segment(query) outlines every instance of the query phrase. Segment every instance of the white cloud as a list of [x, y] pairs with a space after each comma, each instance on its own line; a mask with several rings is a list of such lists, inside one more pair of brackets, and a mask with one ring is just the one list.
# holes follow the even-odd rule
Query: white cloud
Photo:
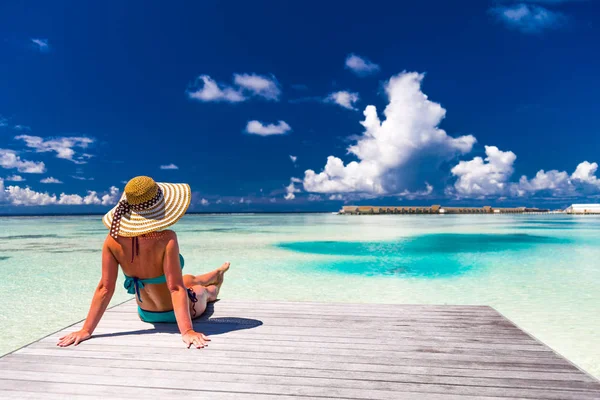
[[323, 200], [322, 196], [314, 194], [309, 194], [308, 197], [308, 201], [321, 201]]
[[297, 160], [297, 156], [289, 155], [290, 159], [292, 162], [293, 163], [295, 164]]
[[34, 149], [37, 153], [46, 152], [56, 152], [58, 158], [69, 160], [77, 164], [85, 164], [90, 157], [93, 157], [86, 153], [83, 154], [74, 158], [75, 154], [75, 147], [84, 149], [94, 142], [94, 139], [83, 137], [60, 137], [45, 139], [37, 136], [23, 135], [15, 136], [15, 139], [24, 141], [27, 147]]
[[574, 189], [567, 173], [563, 171], [551, 170], [547, 172], [543, 170], [541, 170], [536, 173], [535, 177], [530, 180], [525, 176], [522, 176], [518, 183], [519, 184], [511, 183], [509, 189], [513, 195], [522, 196], [542, 191], [551, 191], [552, 196], [567, 195]]
[[35, 45], [38, 50], [43, 53], [48, 52], [50, 49], [48, 41], [48, 39], [36, 38], [30, 38], [31, 42]]
[[338, 91], [330, 94], [326, 97], [325, 102], [335, 103], [347, 109], [356, 110], [355, 104], [359, 99], [358, 93], [354, 93], [346, 91]]
[[253, 97], [261, 97], [268, 100], [278, 101], [281, 93], [277, 80], [273, 77], [268, 77], [255, 74], [234, 74], [233, 78], [234, 86], [228, 85], [217, 82], [207, 75], [199, 75], [186, 91], [188, 98], [204, 102], [225, 102], [234, 103], [246, 101]]
[[176, 170], [180, 168], [176, 165], [172, 163], [171, 164], [163, 165], [160, 166], [160, 169], [163, 170]]
[[216, 204], [221, 204], [222, 202], [221, 198], [220, 200], [219, 198], [216, 202]]
[[234, 103], [246, 100], [239, 89], [235, 89], [229, 86], [221, 85], [216, 82], [208, 75], [200, 75], [186, 92], [189, 98], [200, 101], [207, 102], [218, 102], [222, 101]]
[[7, 169], [16, 169], [22, 173], [43, 173], [46, 171], [44, 162], [38, 162], [23, 160], [17, 154], [15, 151], [6, 149], [0, 149], [0, 167]]
[[57, 199], [55, 195], [50, 195], [46, 193], [35, 192], [28, 187], [24, 188], [17, 186], [8, 186], [5, 190], [4, 202], [6, 201], [13, 205], [17, 205], [32, 206], [37, 205], [42, 206], [46, 205], [57, 204]]
[[[82, 176], [76, 175], [71, 176], [73, 179], [85, 181], [93, 181], [94, 179], [93, 177], [87, 178]], [[126, 181], [125, 183], [127, 183]]]
[[47, 184], [62, 184], [63, 182], [53, 177], [47, 177], [49, 178], [45, 178], [39, 181], [42, 183]]
[[68, 194], [62, 193], [58, 196], [47, 192], [37, 192], [28, 187], [12, 186], [5, 187], [3, 179], [0, 179], [0, 202], [7, 203], [18, 206], [35, 206], [58, 205], [113, 205], [119, 200], [119, 189], [113, 186], [101, 198], [96, 191], [88, 191], [86, 196], [82, 196], [75, 194]]
[[26, 179], [19, 175], [13, 175], [5, 178], [6, 181], [19, 182], [25, 181]]
[[286, 188], [286, 194], [284, 195], [284, 199], [287, 200], [291, 200], [295, 199], [295, 193], [297, 193], [301, 192], [301, 190], [295, 187], [295, 183], [300, 183], [303, 181], [300, 179], [296, 178], [292, 177], [294, 178], [291, 178], [290, 183]]
[[104, 194], [101, 199], [101, 204], [104, 205], [110, 205], [115, 204], [119, 201], [120, 197], [120, 192], [118, 188], [114, 186], [111, 186], [108, 193]]
[[418, 198], [426, 198], [430, 196], [433, 192], [433, 186], [426, 182], [425, 183], [425, 188], [426, 189], [422, 190], [413, 191], [405, 190], [397, 195], [402, 198], [406, 198], [410, 200]]
[[246, 130], [247, 133], [261, 135], [261, 136], [278, 135], [284, 134], [291, 131], [291, 127], [284, 121], [280, 120], [277, 124], [271, 124], [265, 125], [261, 122], [256, 120], [252, 120], [247, 123]]
[[234, 74], [234, 83], [239, 87], [247, 91], [252, 95], [262, 97], [269, 100], [278, 101], [281, 93], [277, 80], [273, 77], [268, 77], [255, 74]]
[[32, 129], [29, 126], [21, 125], [18, 124], [13, 127], [15, 130], [24, 131], [29, 131]]
[[598, 164], [595, 162], [591, 163], [587, 161], [584, 161], [577, 166], [575, 171], [571, 176], [572, 179], [580, 182], [598, 186], [600, 187], [600, 179], [595, 176], [598, 169]]
[[0, 116], [0, 127], [4, 127], [8, 126], [8, 119], [7, 119], [1, 115]]
[[547, 29], [557, 28], [565, 24], [568, 19], [566, 15], [560, 12], [550, 10], [544, 7], [521, 3], [519, 4], [495, 7], [490, 10], [496, 17], [500, 21], [510, 28], [515, 29], [524, 33], [539, 33]]
[[429, 100], [421, 90], [423, 74], [403, 72], [392, 77], [384, 86], [389, 102], [384, 111], [385, 121], [380, 121], [375, 107], [371, 105], [367, 106], [364, 112], [365, 119], [361, 123], [365, 129], [364, 133], [356, 139], [356, 143], [347, 148], [349, 153], [359, 159], [345, 164], [339, 157], [329, 156], [322, 172], [316, 173], [312, 170], [306, 170], [303, 183], [305, 191], [331, 194], [342, 193], [354, 193], [368, 196], [400, 193], [405, 190], [412, 190], [422, 186], [424, 181], [432, 181], [432, 174], [439, 175], [439, 164], [461, 154], [469, 152], [476, 140], [471, 134], [454, 138], [438, 127], [447, 112], [440, 105]]
[[343, 196], [340, 194], [331, 194], [328, 199], [330, 200], [339, 201], [343, 200]]
[[366, 59], [355, 54], [349, 54], [346, 59], [345, 64], [346, 68], [352, 70], [356, 75], [361, 76], [365, 76], [379, 72], [380, 66]]
[[516, 159], [516, 155], [511, 151], [504, 152], [493, 146], [485, 146], [486, 158], [476, 157], [469, 161], [460, 161], [451, 171], [452, 175], [458, 177], [454, 187], [456, 194], [461, 197], [482, 197], [505, 194], [507, 188], [507, 182], [513, 172], [513, 164]]
[[200, 202], [202, 206], [207, 206], [211, 203], [209, 201], [204, 198], [202, 198]]
[[487, 158], [475, 157], [469, 161], [461, 161], [451, 170], [452, 174], [458, 178], [453, 187], [447, 188], [446, 193], [459, 198], [479, 198], [522, 197], [543, 194], [553, 197], [576, 197], [600, 192], [600, 180], [595, 175], [599, 164], [585, 161], [579, 164], [571, 175], [564, 171], [552, 170], [539, 170], [532, 179], [522, 176], [517, 183], [510, 180], [514, 169], [513, 165], [517, 157], [512, 151], [502, 151], [494, 146], [485, 146]]

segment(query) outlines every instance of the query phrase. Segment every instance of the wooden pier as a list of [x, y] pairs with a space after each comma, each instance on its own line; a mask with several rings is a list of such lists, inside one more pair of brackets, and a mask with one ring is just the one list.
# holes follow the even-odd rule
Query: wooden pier
[[210, 306], [205, 315], [194, 324], [197, 330], [211, 336], [210, 346], [202, 350], [186, 349], [174, 325], [142, 323], [137, 316], [135, 302], [129, 301], [108, 310], [92, 339], [76, 347], [60, 348], [56, 346], [58, 337], [81, 327], [81, 322], [0, 358], [0, 399], [148, 399], [263, 399], [276, 400], [325, 399], [414, 399], [439, 400], [462, 399], [600, 399], [600, 383], [524, 332], [493, 309], [487, 306], [397, 305], [235, 301], [222, 300]]

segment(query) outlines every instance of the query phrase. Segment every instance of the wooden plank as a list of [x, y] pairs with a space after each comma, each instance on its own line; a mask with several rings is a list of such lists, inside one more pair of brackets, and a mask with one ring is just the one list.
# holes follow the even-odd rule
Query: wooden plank
[[81, 367], [68, 371], [48, 371], [45, 365], [28, 364], [32, 367], [29, 371], [0, 369], [0, 379], [25, 379], [50, 380], [56, 382], [97, 384], [139, 387], [143, 389], [148, 387], [153, 388], [169, 387], [179, 389], [199, 390], [204, 391], [211, 388], [220, 391], [309, 396], [318, 396], [347, 397], [361, 399], [398, 399], [398, 393], [414, 393], [441, 394], [450, 394], [467, 396], [516, 397], [535, 398], [553, 400], [598, 400], [599, 391], [520, 388], [505, 388], [481, 386], [422, 384], [387, 382], [356, 381], [309, 378], [249, 375], [239, 375], [232, 379], [232, 375], [216, 373], [206, 379], [198, 379], [198, 375], [192, 371], [187, 374], [178, 371], [176, 375], [170, 375], [167, 379], [162, 370], [142, 370], [130, 369], [125, 376], [122, 369], [96, 367], [85, 370]]
[[[253, 365], [289, 366], [307, 368], [318, 368], [328, 364], [329, 369], [369, 371], [399, 371], [403, 369], [410, 368], [417, 370], [427, 370], [434, 368], [461, 370], [478, 370], [483, 375], [508, 372], [522, 373], [529, 372], [539, 372], [556, 374], [569, 373], [581, 373], [578, 369], [570, 365], [549, 365], [539, 364], [533, 365], [525, 364], [458, 362], [431, 360], [416, 360], [406, 359], [399, 363], [392, 364], [378, 363], [371, 363], [366, 360], [358, 359], [352, 362], [341, 363], [327, 358], [321, 358], [301, 357], [302, 359], [272, 357], [268, 355], [264, 356], [241, 353], [226, 353], [212, 354], [208, 357], [195, 354], [198, 350], [191, 350], [186, 353], [181, 353], [177, 355], [179, 361], [189, 363], [198, 362], [198, 357], [202, 357], [203, 362], [212, 363], [214, 359], [226, 363]], [[27, 348], [17, 351], [15, 355], [27, 354], [34, 355], [47, 355], [63, 357], [96, 358], [125, 359], [133, 359], [151, 361], [159, 363], [166, 358], [163, 354], [150, 353], [140, 354], [134, 352], [101, 350], [97, 351], [75, 351], [68, 354], [58, 347], [51, 347], [46, 349], [32, 348]], [[588, 377], [584, 373], [581, 377]]]
[[[377, 324], [360, 324], [342, 319], [335, 321], [324, 321], [312, 320], [307, 322], [284, 318], [277, 320], [270, 320], [268, 325], [271, 327], [297, 328], [302, 329], [319, 328], [317, 329], [330, 328], [344, 331], [343, 325], [346, 324], [354, 331], [361, 331], [367, 333], [386, 332], [409, 333], [418, 335], [429, 334], [442, 334], [446, 336], [460, 336], [466, 332], [468, 332], [482, 336], [487, 336], [507, 338], [512, 338], [527, 337], [523, 332], [515, 329], [508, 330], [491, 328], [471, 327], [466, 328], [460, 327], [448, 327], [424, 326], [416, 324], [409, 326], [393, 326]], [[99, 323], [104, 327], [124, 327], [134, 329], [143, 329], [148, 327], [148, 324], [138, 321], [112, 321], [107, 319]], [[228, 322], [195, 321], [193, 326], [204, 327], [215, 327], [215, 325], [224, 324]], [[251, 328], [251, 321], [246, 321], [246, 325], [233, 322], [228, 324], [236, 325], [240, 328]], [[75, 329], [81, 327], [83, 323], [74, 325]]]
[[[435, 323], [489, 324], [498, 324], [513, 327], [511, 323], [498, 315], [492, 316], [472, 314], [474, 315], [441, 315], [433, 313], [427, 315], [419, 314], [405, 314], [400, 316], [380, 315], [372, 315], [353, 313], [342, 314], [337, 312], [335, 313], [320, 314], [316, 312], [311, 313], [298, 311], [293, 313], [289, 312], [280, 312], [276, 310], [260, 310], [252, 309], [231, 311], [218, 308], [215, 311], [207, 313], [210, 317], [202, 317], [199, 319], [216, 318], [214, 317], [227, 318], [231, 318], [237, 315], [242, 315], [246, 318], [252, 318], [258, 315], [262, 317], [298, 318], [301, 319], [316, 319], [322, 320], [345, 318], [351, 317], [355, 320], [364, 320], [382, 322], [396, 322], [401, 321], [426, 323], [437, 324]], [[114, 319], [124, 319], [137, 318], [137, 310], [132, 309], [128, 310], [121, 310], [115, 311], [107, 315]]]
[[[236, 324], [204, 324], [196, 323], [195, 328], [207, 334], [216, 336], [223, 335], [230, 337], [298, 338], [298, 340], [305, 340], [309, 338], [323, 338], [327, 340], [362, 338], [374, 338], [384, 341], [388, 339], [394, 339], [399, 342], [406, 340], [423, 339], [453, 342], [472, 343], [519, 344], [543, 346], [529, 336], [515, 337], [497, 337], [465, 332], [464, 334], [452, 335], [441, 334], [415, 335], [410, 333], [379, 331], [374, 335], [369, 331], [362, 331], [359, 327], [350, 331], [343, 328], [336, 329], [272, 327], [264, 325], [259, 328], [247, 329]], [[152, 324], [145, 324], [134, 327], [109, 327], [101, 324], [94, 333], [96, 336], [109, 335], [115, 336], [160, 334], [171, 335], [180, 333], [174, 325], [157, 324], [155, 329]], [[64, 334], [80, 328], [83, 324], [79, 323], [57, 333]]]
[[[50, 357], [41, 358], [20, 356], [17, 360], [5, 365], [0, 362], [0, 369], [31, 370], [26, 364], [45, 365], [51, 371], [63, 369], [64, 373], [70, 371], [83, 372], [79, 367], [92, 367], [96, 368], [109, 367], [127, 370], [133, 369], [144, 370], [180, 371], [187, 373], [202, 373], [203, 379], [208, 379], [217, 371], [221, 374], [230, 374], [233, 381], [238, 381], [237, 375], [251, 375], [338, 379], [356, 381], [385, 381], [403, 383], [419, 383], [458, 384], [472, 386], [488, 386], [518, 388], [539, 388], [593, 390], [598, 388], [596, 382], [589, 380], [584, 381], [567, 379], [559, 379], [555, 376], [543, 376], [539, 374], [537, 378], [532, 374], [523, 374], [511, 377], [473, 377], [454, 375], [452, 370], [447, 370], [442, 373], [435, 374], [401, 373], [385, 373], [370, 371], [345, 371], [342, 375], [339, 370], [333, 370], [313, 368], [298, 369], [285, 366], [266, 366], [258, 367], [254, 365], [239, 364], [235, 365], [221, 364], [216, 369], [214, 364], [198, 363], [191, 372], [188, 364], [162, 360], [159, 366], [154, 362], [132, 360], [110, 359], [94, 359], [59, 357]], [[122, 371], [126, 375], [128, 371]]]
[[65, 349], [56, 347], [56, 338], [81, 326], [82, 321], [0, 359], [0, 398], [57, 398], [154, 397], [167, 399], [184, 396], [209, 396], [215, 399], [290, 399], [294, 398], [395, 399], [413, 399], [452, 400], [466, 398], [489, 399], [525, 398], [554, 399], [600, 399], [600, 383], [521, 330], [489, 306], [339, 304], [240, 301], [227, 300], [210, 305], [205, 315], [194, 323], [195, 328], [212, 336], [213, 340], [205, 350], [185, 349], [174, 324], [149, 325], [138, 320], [135, 302], [130, 301], [110, 309], [101, 322], [92, 339], [79, 346]]
[[[68, 395], [68, 399], [81, 399], [85, 400], [103, 398], [129, 400], [140, 398], [154, 398], [162, 400], [179, 400], [193, 396], [204, 392], [197, 392], [184, 389], [154, 388], [147, 388], [142, 391], [139, 387], [118, 386], [90, 384], [82, 384], [36, 381], [8, 380], [0, 379], [0, 399], [57, 399], [64, 400]], [[237, 393], [213, 391], [204, 393], [212, 400], [298, 400], [299, 396], [274, 395], [250, 393]], [[302, 400], [322, 400], [322, 397], [301, 397]], [[33, 384], [24, 389], [23, 382], [33, 382]]]
[[[372, 355], [394, 355], [400, 353], [408, 354], [417, 353], [454, 354], [486, 356], [514, 356], [529, 358], [556, 359], [555, 353], [541, 346], [538, 351], [532, 351], [520, 349], [508, 349], [504, 347], [476, 349], [456, 347], [441, 343], [437, 346], [430, 346], [432, 344], [407, 346], [404, 342], [397, 344], [391, 341], [384, 344], [372, 345], [357, 343], [331, 343], [284, 341], [254, 341], [250, 339], [237, 340], [225, 337], [215, 337], [210, 343], [211, 349], [232, 350], [275, 349], [279, 352], [288, 352], [301, 353], [308, 348], [318, 351], [322, 354], [356, 354], [357, 344], [363, 352], [368, 352]], [[158, 348], [165, 348], [180, 349], [182, 345], [179, 337], [164, 338], [146, 337], [142, 339], [138, 337], [97, 337], [92, 340], [95, 345], [114, 346], [150, 346]], [[61, 334], [41, 339], [40, 343], [56, 344]]]
[[[458, 352], [476, 354], [488, 354], [495, 351], [502, 353], [516, 352], [520, 354], [543, 357], [556, 357], [550, 349], [539, 344], [529, 344], [525, 345], [508, 343], [475, 343], [438, 339], [434, 337], [420, 338], [414, 338], [410, 337], [392, 340], [379, 338], [337, 338], [306, 336], [301, 338], [297, 337], [265, 335], [246, 335], [237, 333], [237, 335], [230, 334], [212, 336], [213, 343], [220, 343], [238, 345], [276, 346], [280, 345], [293, 344], [301, 346], [349, 349], [355, 349], [358, 343], [363, 351], [375, 350], [386, 351], [419, 351], [423, 349], [434, 349], [439, 352]], [[111, 345], [112, 344], [134, 345], [140, 342], [139, 337], [132, 335], [113, 335], [109, 334], [93, 335], [94, 343]], [[176, 333], [149, 333], [143, 338], [151, 341], [153, 346], [170, 347], [180, 346], [180, 336]], [[44, 342], [56, 343], [65, 333], [60, 332], [39, 341]]]
[[[446, 317], [448, 318], [471, 317], [500, 319], [498, 313], [491, 309], [486, 309], [474, 311], [438, 311], [438, 307], [411, 309], [403, 308], [382, 310], [378, 309], [362, 308], [325, 308], [321, 309], [316, 307], [300, 306], [297, 308], [274, 305], [254, 306], [247, 305], [233, 306], [229, 304], [225, 306], [216, 303], [214, 309], [232, 313], [245, 313], [254, 311], [258, 311], [262, 313], [272, 312], [282, 314], [290, 314], [299, 313], [318, 316], [337, 315], [346, 316], [359, 315], [387, 318], [394, 318], [410, 316], [438, 318]], [[137, 305], [133, 304], [126, 307], [120, 308], [117, 312], [133, 312], [137, 311]], [[209, 304], [209, 313], [211, 309]]]
[[[203, 351], [212, 355], [234, 355], [247, 358], [267, 358], [284, 360], [293, 359], [302, 360], [315, 359], [322, 360], [326, 359], [339, 362], [352, 362], [360, 357], [360, 362], [374, 364], [379, 363], [391, 365], [401, 365], [411, 360], [425, 363], [486, 364], [492, 365], [499, 364], [508, 364], [534, 366], [543, 366], [548, 368], [567, 369], [573, 368], [569, 362], [558, 357], [550, 358], [496, 355], [451, 354], [419, 352], [400, 352], [392, 354], [384, 351], [376, 352], [360, 352], [356, 350], [336, 349], [319, 349], [287, 346], [283, 347], [255, 346], [222, 346], [212, 343]], [[169, 355], [176, 354], [184, 356], [191, 353], [182, 345], [166, 348], [154, 346], [150, 343], [145, 344], [129, 345], [116, 344], [108, 346], [95, 343], [91, 340], [80, 347], [64, 349], [65, 352], [84, 351], [131, 352]], [[31, 347], [37, 348], [56, 348], [56, 343], [40, 341]]]

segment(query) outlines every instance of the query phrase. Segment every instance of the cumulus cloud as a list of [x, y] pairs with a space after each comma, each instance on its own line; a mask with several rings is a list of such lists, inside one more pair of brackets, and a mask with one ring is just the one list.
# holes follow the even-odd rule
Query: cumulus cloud
[[0, 127], [4, 127], [8, 126], [8, 119], [7, 119], [1, 115], [0, 116]]
[[452, 137], [438, 127], [447, 112], [440, 104], [430, 101], [420, 89], [424, 74], [404, 72], [392, 77], [384, 86], [389, 102], [384, 111], [385, 120], [381, 121], [375, 107], [369, 104], [364, 111], [365, 120], [361, 122], [365, 130], [348, 149], [348, 153], [359, 160], [345, 164], [341, 159], [332, 155], [327, 158], [327, 162], [321, 173], [306, 169], [303, 183], [304, 189], [309, 192], [334, 194], [349, 193], [370, 196], [399, 194], [406, 190], [414, 190], [423, 186], [424, 182], [434, 179], [431, 175], [439, 176], [439, 165], [453, 158], [457, 155], [469, 152], [476, 140], [472, 135]]
[[352, 110], [356, 110], [355, 104], [359, 99], [358, 93], [354, 93], [346, 91], [338, 91], [330, 94], [326, 97], [325, 102], [334, 103], [348, 109]]
[[295, 164], [297, 160], [297, 156], [289, 155], [290, 159], [292, 162], [293, 163]]
[[239, 87], [247, 91], [252, 95], [262, 97], [269, 100], [278, 100], [281, 93], [277, 80], [273, 77], [268, 77], [255, 74], [234, 74], [234, 83]]
[[595, 162], [591, 163], [587, 161], [584, 161], [577, 166], [575, 171], [571, 176], [572, 179], [580, 182], [589, 184], [600, 187], [600, 180], [595, 175], [598, 169], [598, 164]]
[[433, 192], [433, 186], [431, 185], [427, 182], [425, 182], [425, 188], [426, 189], [413, 191], [405, 190], [397, 195], [400, 197], [405, 198], [411, 200], [419, 198], [426, 198], [430, 196]]
[[207, 75], [199, 75], [186, 91], [187, 96], [191, 99], [206, 102], [226, 102], [233, 103], [242, 102], [254, 97], [260, 97], [269, 100], [278, 101], [281, 93], [277, 80], [273, 77], [268, 77], [256, 74], [234, 74], [233, 79], [233, 85], [218, 83]]
[[176, 170], [180, 168], [176, 165], [172, 163], [171, 164], [163, 165], [160, 166], [160, 169], [163, 170]]
[[19, 175], [14, 175], [6, 177], [5, 181], [20, 182], [25, 181], [26, 179]]
[[203, 198], [202, 198], [200, 202], [202, 206], [208, 206], [210, 203], [207, 199]]
[[494, 146], [485, 146], [486, 158], [476, 157], [469, 161], [460, 161], [451, 171], [452, 175], [457, 177], [454, 188], [457, 194], [462, 197], [484, 197], [505, 194], [507, 187], [507, 182], [513, 172], [513, 164], [516, 159], [516, 155], [510, 151], [503, 152]]
[[94, 139], [83, 137], [58, 137], [45, 139], [41, 137], [28, 135], [20, 135], [15, 137], [15, 139], [24, 141], [27, 147], [31, 148], [38, 153], [45, 152], [55, 152], [57, 158], [65, 159], [73, 162], [77, 164], [85, 164], [91, 155], [84, 153], [75, 157], [76, 153], [74, 148], [79, 148], [83, 149], [87, 148], [90, 144], [94, 143]]
[[120, 196], [119, 189], [113, 186], [105, 194], [101, 196], [95, 191], [88, 191], [87, 195], [83, 196], [72, 194], [61, 193], [60, 195], [50, 194], [47, 192], [37, 192], [28, 187], [12, 186], [5, 187], [4, 181], [0, 178], [0, 202], [18, 206], [35, 206], [58, 205], [102, 205], [106, 206], [115, 204], [118, 200]]
[[268, 124], [266, 125], [261, 122], [256, 120], [248, 121], [246, 128], [246, 132], [250, 134], [256, 134], [262, 136], [279, 135], [284, 134], [291, 131], [291, 127], [284, 121], [280, 120], [277, 124]]
[[63, 182], [53, 177], [48, 177], [41, 180], [40, 181], [41, 183], [48, 184], [62, 184]]
[[44, 173], [46, 170], [44, 162], [37, 162], [25, 160], [21, 159], [19, 155], [15, 151], [6, 149], [0, 149], [0, 167], [7, 169], [15, 169], [22, 173]]
[[380, 67], [376, 64], [366, 59], [355, 54], [349, 54], [346, 59], [345, 64], [345, 68], [349, 69], [359, 76], [365, 76], [373, 74], [379, 71]]
[[480, 198], [519, 197], [541, 195], [546, 195], [552, 197], [576, 197], [600, 192], [600, 180], [595, 175], [599, 164], [586, 161], [579, 164], [570, 176], [566, 171], [550, 170], [539, 170], [531, 180], [525, 174], [516, 182], [511, 181], [516, 155], [510, 151], [502, 151], [494, 146], [485, 146], [486, 158], [476, 157], [469, 161], [461, 161], [450, 171], [457, 179], [454, 186], [447, 189], [445, 193], [460, 198]]
[[187, 94], [190, 99], [206, 102], [218, 102], [222, 101], [234, 103], [244, 101], [246, 99], [239, 89], [235, 89], [229, 86], [219, 84], [207, 75], [200, 75], [187, 90]]
[[568, 19], [566, 15], [560, 12], [551, 10], [541, 6], [519, 3], [520, 4], [505, 5], [492, 8], [490, 11], [502, 23], [509, 28], [517, 30], [524, 33], [539, 33], [548, 29], [554, 29], [562, 26], [566, 23]]
[[36, 38], [30, 38], [31, 42], [40, 52], [45, 53], [49, 51], [50, 49], [48, 39]]
[[295, 193], [297, 193], [301, 192], [301, 190], [295, 187], [295, 183], [301, 183], [302, 181], [301, 179], [295, 178], [291, 178], [290, 183], [286, 188], [286, 194], [284, 195], [284, 199], [287, 200], [291, 200], [295, 199]]

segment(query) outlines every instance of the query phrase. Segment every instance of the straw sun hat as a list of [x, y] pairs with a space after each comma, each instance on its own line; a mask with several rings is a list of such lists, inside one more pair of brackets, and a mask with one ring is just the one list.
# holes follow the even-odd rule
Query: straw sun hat
[[164, 229], [176, 223], [185, 213], [191, 203], [191, 191], [190, 186], [186, 184], [156, 183], [152, 178], [145, 176], [139, 176], [130, 180], [125, 187], [124, 193], [118, 204], [103, 217], [103, 223], [110, 231], [111, 236], [135, 237], [147, 233]]

